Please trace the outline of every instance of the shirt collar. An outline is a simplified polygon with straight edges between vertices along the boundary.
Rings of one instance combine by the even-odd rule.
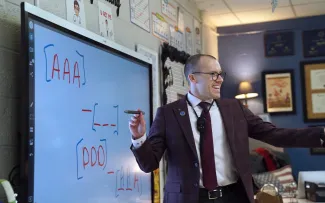
[[[192,106],[195,107],[199,105],[202,100],[201,100],[193,95],[189,92],[188,91],[187,97]],[[210,103],[210,105],[213,101],[213,99],[209,99],[211,100],[204,101]]]

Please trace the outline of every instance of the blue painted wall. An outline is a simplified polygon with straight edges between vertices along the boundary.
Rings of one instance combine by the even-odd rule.
[[[303,30],[307,30],[321,28],[325,28],[325,16],[312,17],[265,23],[253,24],[218,28],[217,31],[220,36],[218,38],[218,47],[220,64],[227,74],[222,91],[222,97],[232,98],[236,95],[239,82],[245,80],[251,81],[255,89],[260,95],[258,98],[249,101],[249,108],[255,113],[263,113],[263,107],[261,81],[261,72],[267,70],[294,69],[294,84],[296,89],[295,93],[296,105],[296,114],[291,115],[273,116],[271,118],[273,123],[279,127],[296,128],[306,127],[309,125],[325,125],[324,123],[304,123],[303,118],[302,94],[301,90],[300,71],[300,61],[325,59],[325,57],[321,58],[304,58],[302,50],[302,40],[301,36]],[[264,41],[263,37],[265,31],[276,31],[274,30],[285,31],[294,31],[295,45],[295,55],[291,56],[266,58],[264,55]],[[290,148],[285,150],[289,154],[293,169],[294,176],[297,177],[298,172],[302,170],[306,171],[315,170],[325,170],[325,156],[311,156],[309,149],[304,149]]]

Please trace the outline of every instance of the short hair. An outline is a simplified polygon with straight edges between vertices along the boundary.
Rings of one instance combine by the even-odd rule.
[[[74,6],[78,6],[79,8],[79,4],[77,0],[74,1]]]
[[[187,60],[184,67],[184,73],[185,77],[189,84],[189,82],[190,82],[188,78],[188,75],[196,71],[194,70],[197,70],[197,66],[202,56],[203,57],[209,57],[215,60],[217,60],[214,56],[206,54],[196,54],[191,56],[187,59]]]

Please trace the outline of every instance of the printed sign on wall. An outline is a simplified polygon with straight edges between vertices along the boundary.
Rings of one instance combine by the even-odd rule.
[[[98,2],[99,20],[100,35],[110,40],[114,41],[114,35],[113,20],[111,8],[107,5],[99,1]]]
[[[67,16],[67,20],[79,26],[86,28],[86,20],[84,6],[84,0],[66,0]]]
[[[148,32],[150,32],[150,17],[149,4],[149,0],[130,0],[130,12],[131,22],[137,25]]]
[[[194,24],[195,40],[195,53],[201,53],[201,27],[199,22],[195,19],[194,20]]]
[[[164,15],[175,22],[177,22],[177,8],[171,4],[167,2],[164,0],[162,0],[162,14]]]
[[[175,27],[170,25],[170,45],[176,48],[180,51],[184,51],[185,50],[185,46],[183,33],[178,30],[178,27]]]
[[[168,42],[169,40],[169,26],[167,22],[165,20],[160,14],[156,13],[152,13],[153,25],[153,35],[162,40],[163,41]]]
[[[192,33],[189,27],[186,27],[185,32],[186,49],[186,52],[191,55],[192,55],[192,45],[193,47],[192,40]]]

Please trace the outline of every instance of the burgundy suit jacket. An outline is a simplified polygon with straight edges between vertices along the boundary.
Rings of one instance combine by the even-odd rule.
[[[131,149],[141,170],[148,173],[153,171],[159,167],[159,163],[165,151],[167,152],[168,162],[168,173],[165,186],[164,199],[165,203],[199,203],[199,183],[200,173],[198,161],[198,155],[196,149],[188,112],[187,104],[185,98],[180,100],[158,108],[156,115],[148,135],[147,139],[140,148],[136,149],[131,146]],[[323,130],[322,128],[290,129],[276,128],[273,124],[265,122],[259,117],[254,115],[250,110],[242,106],[240,102],[234,99],[220,99],[217,102],[222,118],[234,162],[239,176],[244,186],[247,195],[251,203],[255,202],[254,199],[251,166],[249,155],[249,137],[265,142],[278,147],[302,147],[306,148],[317,147],[321,147],[320,136]],[[180,113],[184,111],[185,115]]]

